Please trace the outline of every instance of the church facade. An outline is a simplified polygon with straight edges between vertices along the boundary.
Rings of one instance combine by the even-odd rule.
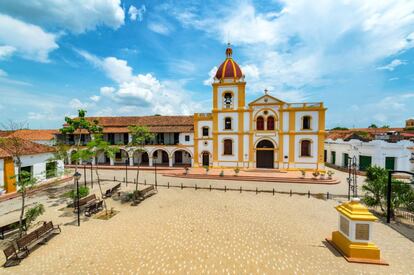
[[[295,170],[302,169],[311,170],[324,170],[325,110],[323,103],[288,103],[271,96],[266,90],[264,95],[247,104],[245,98],[246,81],[240,67],[232,58],[232,50],[229,46],[226,50],[226,58],[217,70],[212,87],[212,111],[208,113],[197,113],[192,116],[145,116],[113,117],[94,117],[89,119],[98,121],[104,127],[103,138],[110,144],[119,146],[120,150],[113,159],[102,152],[88,162],[97,165],[179,166],[226,168],[273,168],[283,170]],[[145,126],[156,135],[154,139],[145,144],[144,148],[136,148],[129,146],[132,137],[127,126],[133,125]],[[57,135],[58,140],[67,144],[75,144],[79,141],[85,146],[92,137],[82,134],[65,136]],[[75,152],[73,147],[68,153]]]
[[[226,50],[226,58],[217,71],[212,85],[213,93],[213,108],[211,113],[199,113],[194,115],[194,166],[232,167],[247,168],[277,168],[283,170],[314,169],[324,170],[325,110],[323,103],[287,103],[269,95],[267,91],[259,98],[247,104],[245,100],[245,92],[246,84],[243,73],[238,65],[232,58],[232,50],[229,46]]]

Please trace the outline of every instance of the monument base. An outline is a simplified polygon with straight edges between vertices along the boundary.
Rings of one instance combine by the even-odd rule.
[[[360,243],[352,242],[346,238],[343,234],[338,231],[332,232],[332,239],[326,239],[326,241],[334,247],[348,262],[361,263],[373,264],[384,265],[389,265],[380,258],[380,250],[375,244],[371,243]]]

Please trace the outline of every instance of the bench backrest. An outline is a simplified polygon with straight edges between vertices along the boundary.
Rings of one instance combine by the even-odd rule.
[[[117,185],[112,188],[112,190],[115,190],[120,188],[121,187],[121,183],[118,183]]]
[[[96,195],[95,194],[91,194],[93,195],[90,195],[86,197],[82,198],[79,200],[79,204],[80,206],[84,205],[90,201],[94,200],[96,199]]]
[[[16,251],[13,244],[9,245],[7,248],[6,247],[3,251],[6,257],[7,260],[10,256],[13,256],[16,252]]]
[[[19,248],[20,249],[25,247],[29,244],[33,242],[33,241],[37,239],[37,233],[34,231],[22,237],[16,241],[17,245]]]
[[[6,231],[13,230],[19,228],[20,223],[19,220],[14,222],[13,222],[9,224],[1,226],[0,228],[2,231]],[[22,221],[24,227],[26,224],[26,219],[25,217]]]
[[[155,189],[153,185],[152,185],[150,186],[149,186],[140,191],[143,195],[144,194]]]

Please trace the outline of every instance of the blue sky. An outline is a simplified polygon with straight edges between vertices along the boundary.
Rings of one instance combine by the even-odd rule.
[[[211,76],[223,60],[227,41],[233,44],[233,57],[241,66],[247,80],[247,100],[250,101],[262,95],[266,87],[273,96],[289,102],[324,102],[328,109],[327,126],[365,127],[372,123],[402,127],[406,118],[414,117],[414,1],[347,0],[317,1],[190,1],[48,0],[30,1],[2,0],[0,6],[0,123],[10,120],[27,122],[31,128],[58,128],[62,123],[65,115],[75,115],[78,108],[88,109],[88,115],[121,115],[188,114],[211,111]]]

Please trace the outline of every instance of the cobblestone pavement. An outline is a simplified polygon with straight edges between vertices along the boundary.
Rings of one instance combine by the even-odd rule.
[[[339,202],[332,200],[322,200],[300,196],[296,196],[229,192],[170,189],[160,188],[158,193],[135,207],[111,199],[107,200],[109,207],[121,211],[108,221],[91,218],[82,218],[81,228],[74,226],[75,215],[61,210],[65,205],[65,201],[58,198],[51,198],[46,194],[38,194],[38,200],[46,204],[47,210],[40,220],[52,220],[62,226],[62,233],[54,237],[45,245],[40,246],[17,266],[0,270],[5,274],[247,274],[410,274],[412,270],[412,260],[414,256],[414,244],[384,224],[376,223],[374,227],[374,241],[382,250],[383,257],[391,266],[382,266],[355,264],[348,263],[326,244],[324,240],[337,227],[337,214],[333,207]],[[10,213],[1,216],[0,222],[18,214],[13,209],[15,202],[4,202],[12,206],[6,207]],[[105,187],[110,187],[114,183],[105,183]],[[0,261],[5,261],[2,255]]]

